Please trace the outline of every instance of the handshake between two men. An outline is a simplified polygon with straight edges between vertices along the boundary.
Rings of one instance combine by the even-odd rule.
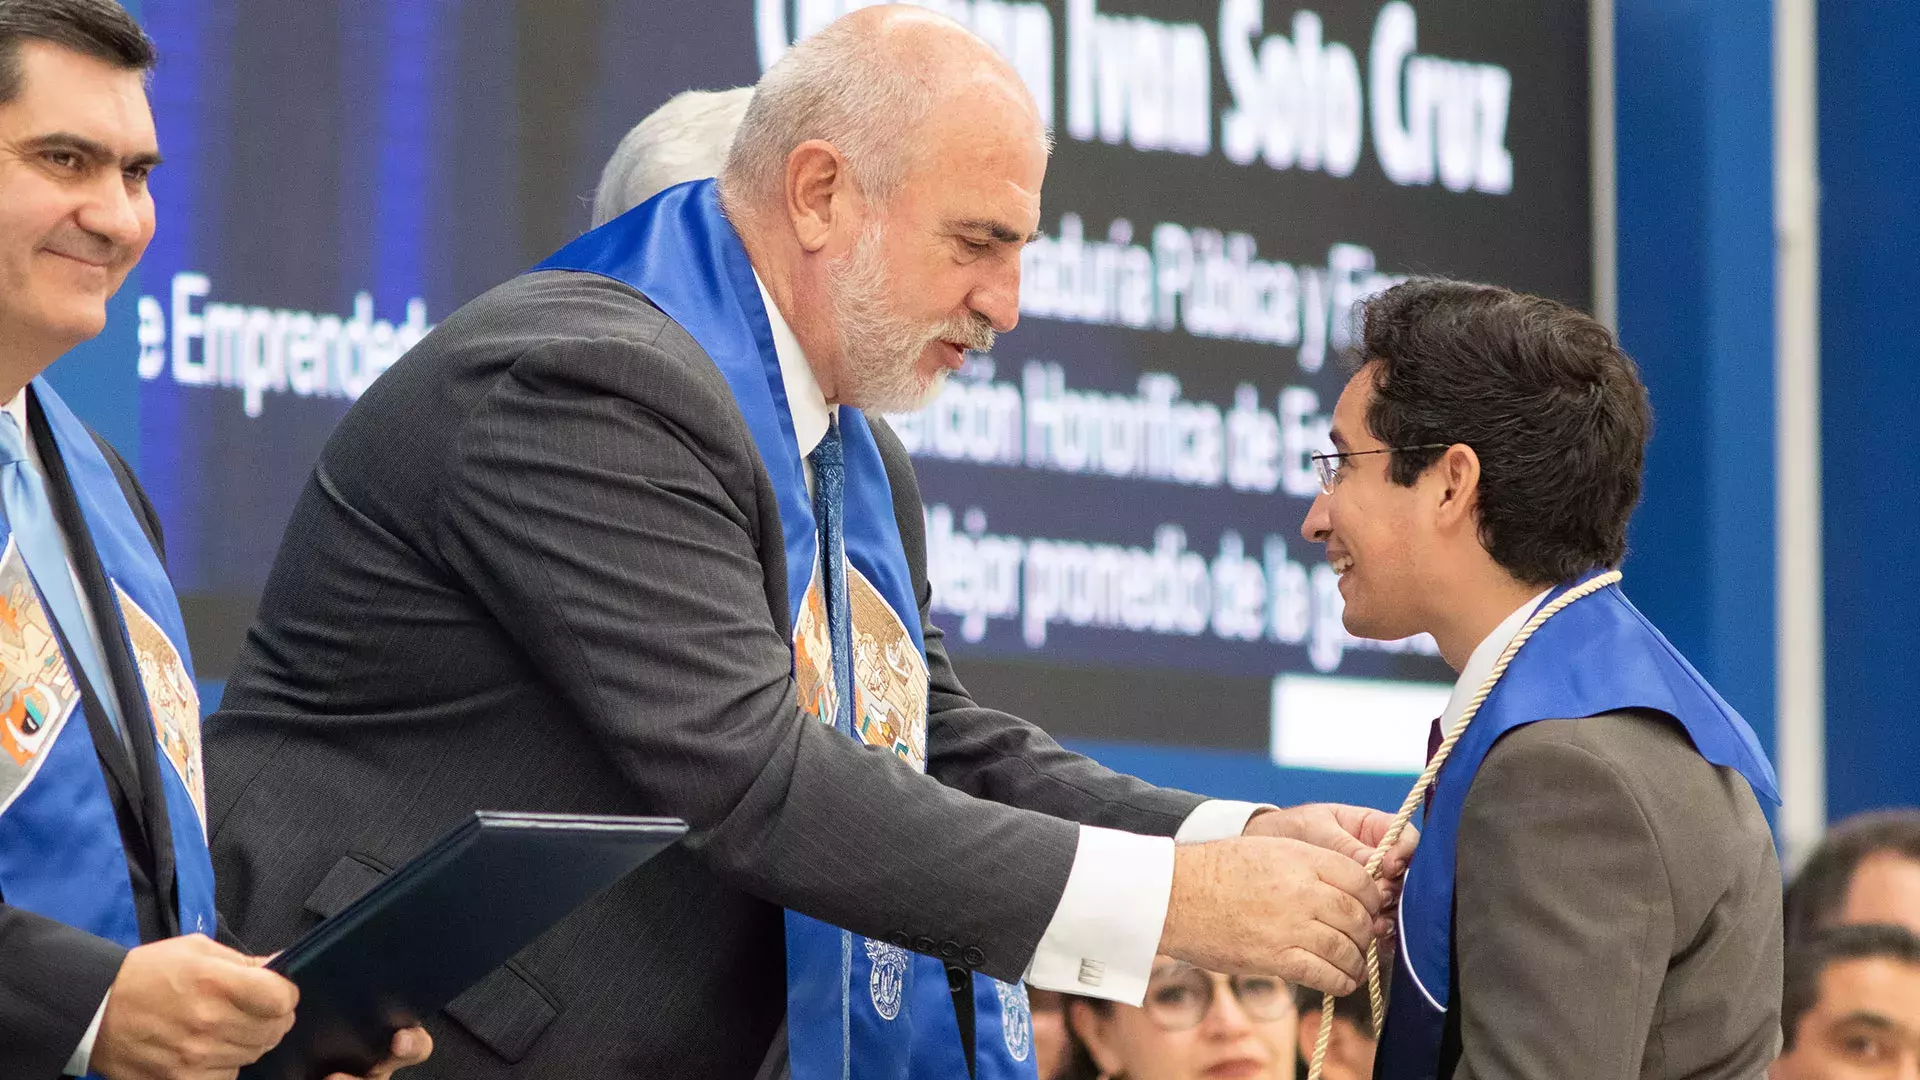
[[[1373,810],[1335,804],[1310,804],[1255,812],[1242,836],[1176,848],[1173,885],[1159,951],[1203,968],[1230,973],[1268,973],[1320,991],[1344,996],[1365,983],[1367,946],[1390,935],[1401,881],[1418,840],[1417,829],[1407,826],[1381,864],[1378,881],[1365,868],[1391,826],[1393,816]]]

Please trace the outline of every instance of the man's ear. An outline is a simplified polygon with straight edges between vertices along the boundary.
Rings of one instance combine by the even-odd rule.
[[[1481,471],[1477,454],[1469,445],[1457,443],[1450,446],[1430,470],[1441,482],[1440,501],[1437,507],[1438,523],[1444,528],[1456,528],[1462,525],[1477,528],[1475,520]]]
[[[845,226],[844,217],[852,211],[852,185],[845,159],[831,143],[816,139],[801,143],[788,155],[785,185],[786,209],[800,246],[809,253],[817,252],[829,243],[837,225]]]
[[[1069,998],[1067,1017],[1070,1032],[1087,1049],[1096,1066],[1104,1076],[1117,1076],[1123,1074],[1124,1066],[1111,1030],[1114,1018],[1116,1006],[1108,1005],[1105,1014],[1087,1000]]]

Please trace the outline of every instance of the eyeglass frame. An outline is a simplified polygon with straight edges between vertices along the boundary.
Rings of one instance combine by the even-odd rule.
[[[1388,453],[1449,448],[1455,443],[1434,443],[1372,449],[1368,450],[1309,454],[1319,476],[1322,494],[1331,494],[1337,483],[1337,464],[1329,464],[1351,457]]]
[[[1287,1007],[1293,1004],[1292,985],[1277,976],[1236,974],[1225,976],[1228,984],[1227,991],[1250,1020],[1256,1023],[1269,1023],[1282,1019]],[[1141,1008],[1151,1022],[1161,1030],[1169,1033],[1192,1030],[1200,1026],[1217,1003],[1220,995],[1212,972],[1181,961],[1178,967],[1169,969],[1176,973],[1193,972],[1203,977],[1206,1000],[1189,1023],[1169,1023],[1162,1011],[1154,1006],[1152,996],[1156,988],[1151,977]],[[1249,980],[1271,981],[1276,987],[1275,1002],[1285,1003],[1274,1015],[1262,1015],[1251,1006],[1244,995],[1243,982]]]

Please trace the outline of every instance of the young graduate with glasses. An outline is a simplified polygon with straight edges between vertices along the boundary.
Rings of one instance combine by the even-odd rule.
[[[1563,304],[1490,286],[1416,279],[1368,300],[1350,379],[1332,415],[1333,453],[1318,457],[1323,487],[1301,528],[1337,572],[1347,631],[1379,640],[1429,633],[1460,679],[1433,733],[1430,764],[1405,814],[1430,797],[1398,908],[1399,950],[1375,1075],[1400,1080],[1509,1076],[1633,1079],[1660,1076],[1752,1078],[1777,1046],[1781,948],[1780,885],[1773,843],[1759,800],[1778,801],[1773,771],[1748,725],[1630,602],[1618,583],[1652,415],[1636,368],[1603,325]]]

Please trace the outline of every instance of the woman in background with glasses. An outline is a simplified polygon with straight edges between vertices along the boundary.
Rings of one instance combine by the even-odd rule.
[[[1062,1080],[1291,1080],[1295,1076],[1297,1015],[1290,987],[1284,980],[1262,976],[1225,976],[1165,956],[1157,957],[1142,1007],[1082,998],[1070,999],[1068,1016],[1073,1058]]]

